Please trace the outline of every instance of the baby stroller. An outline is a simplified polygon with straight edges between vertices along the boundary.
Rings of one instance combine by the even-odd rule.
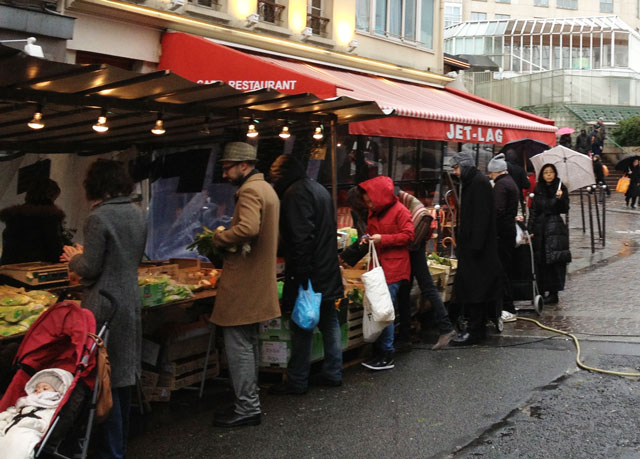
[[[96,381],[96,362],[97,348],[96,341],[91,335],[96,333],[96,323],[93,313],[70,301],[63,301],[57,303],[44,312],[28,330],[17,352],[14,362],[15,373],[0,403],[0,412],[5,410],[16,403],[19,398],[25,395],[24,388],[31,376],[42,369],[51,368],[59,368],[69,371],[74,375],[74,379],[60,402],[49,426],[35,452],[35,457],[86,458],[95,411],[95,406],[99,385]],[[114,307],[114,312],[101,328],[97,336],[106,342],[109,324],[117,307],[116,300],[107,292],[100,290],[100,294],[106,297]]]
[[[525,225],[521,222],[517,222],[524,236],[522,239],[523,243],[517,246],[514,252],[511,279],[512,297],[513,301],[530,301],[533,308],[524,308],[516,306],[516,310],[528,310],[533,309],[538,315],[542,314],[544,303],[543,299],[538,287],[533,246]]]

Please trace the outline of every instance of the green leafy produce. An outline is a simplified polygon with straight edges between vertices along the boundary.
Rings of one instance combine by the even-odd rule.
[[[359,306],[363,306],[363,302],[364,296],[363,291],[359,288],[355,288],[348,292],[347,297],[349,301]]]
[[[203,226],[203,232],[195,234],[194,242],[187,247],[188,250],[196,250],[199,254],[208,258],[216,268],[222,268],[224,255],[228,253],[235,253],[239,250],[237,246],[219,247],[214,244],[214,238],[215,234],[225,230],[224,226],[219,226],[215,231]],[[241,248],[241,253],[246,256],[251,251],[251,247],[249,243],[244,243]]]
[[[441,257],[436,254],[429,254],[428,257],[429,260],[433,260],[435,263],[446,266],[452,266],[452,265],[449,259]]]

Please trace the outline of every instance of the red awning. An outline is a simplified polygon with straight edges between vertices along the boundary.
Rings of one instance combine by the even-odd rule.
[[[169,69],[188,79],[203,83],[222,80],[242,91],[270,87],[289,94],[310,92],[324,98],[346,96],[360,100],[375,100],[382,109],[394,110],[398,116],[349,124],[351,134],[461,142],[499,144],[527,137],[555,145],[556,139],[553,121],[508,107],[459,91],[438,88],[342,70],[296,61],[252,55],[223,46],[206,39],[182,33],[168,33],[163,36],[160,69]]]

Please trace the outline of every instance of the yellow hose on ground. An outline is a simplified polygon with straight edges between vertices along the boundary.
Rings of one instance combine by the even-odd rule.
[[[585,365],[580,359],[581,353],[581,349],[578,338],[574,334],[547,326],[536,320],[522,317],[517,317],[514,319],[505,320],[504,323],[515,322],[515,320],[519,320],[533,322],[541,328],[553,332],[571,337],[576,347],[577,352],[576,359],[576,363],[579,368],[590,371],[624,377],[640,377],[640,373],[626,372],[621,372],[596,368]]]

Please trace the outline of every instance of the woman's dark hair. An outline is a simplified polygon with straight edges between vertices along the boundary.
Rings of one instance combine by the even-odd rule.
[[[548,163],[544,165],[541,169],[537,179],[538,183],[546,183],[543,177],[544,171],[547,167],[551,167],[555,174],[554,182],[558,177],[558,173],[557,169],[554,164],[550,163]]]
[[[39,179],[33,184],[31,186],[26,193],[25,200],[26,204],[41,205],[52,205],[55,200],[60,194],[61,191],[58,185],[55,181],[48,178]]]
[[[122,162],[111,160],[99,159],[90,165],[84,182],[84,186],[87,199],[91,201],[120,196],[127,196],[132,193],[134,184]]]

